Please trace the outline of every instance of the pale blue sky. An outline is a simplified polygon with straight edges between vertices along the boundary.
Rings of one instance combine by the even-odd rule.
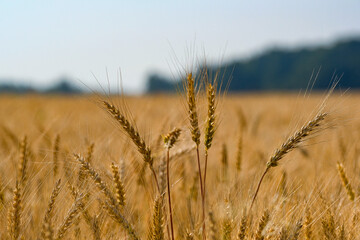
[[[48,84],[50,80],[66,75],[84,82],[92,88],[96,86],[96,82],[91,72],[95,74],[104,86],[106,85],[105,68],[107,68],[112,82],[116,82],[116,70],[121,67],[125,91],[138,92],[144,89],[146,77],[149,72],[158,71],[168,74],[175,71],[172,61],[175,55],[181,59],[185,58],[186,49],[195,42],[196,52],[201,55],[204,48],[208,59],[218,62],[223,55],[225,61],[236,58],[250,56],[274,45],[291,47],[317,43],[326,43],[345,36],[356,35],[360,36],[360,1],[354,0],[311,0],[293,1],[289,0],[265,1],[250,0],[224,1],[187,1],[147,1],[93,0],[81,1],[77,0],[47,1],[0,1],[0,78],[9,78],[23,80],[30,84],[37,85]]]

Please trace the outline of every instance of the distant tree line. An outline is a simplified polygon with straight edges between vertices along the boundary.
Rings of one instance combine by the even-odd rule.
[[[360,88],[360,39],[354,39],[340,42],[328,47],[305,48],[293,50],[277,49],[273,49],[247,60],[242,60],[234,61],[218,66],[205,66],[209,74],[215,75],[216,71],[223,80],[223,86],[227,86],[229,79],[230,82],[228,91],[232,92],[239,91],[289,90],[305,89],[309,82],[312,72],[321,69],[313,88],[315,90],[320,90],[327,89],[334,74],[343,75],[338,87],[345,89],[349,88],[354,89]],[[153,74],[149,76],[147,83],[147,93],[175,91],[181,80],[173,81],[163,76],[157,74]]]
[[[58,79],[58,83],[54,84],[54,85],[44,89],[40,89],[27,85],[15,84],[11,82],[13,81],[6,79],[0,79],[0,93],[13,93],[20,94],[33,93],[54,94],[77,94],[82,93],[82,90],[71,84],[71,80],[64,78]]]

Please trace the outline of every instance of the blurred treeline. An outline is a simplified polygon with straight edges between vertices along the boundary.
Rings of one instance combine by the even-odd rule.
[[[217,72],[222,80],[222,86],[227,86],[230,79],[229,92],[242,91],[286,90],[297,90],[307,88],[311,76],[314,72],[314,77],[319,72],[315,83],[312,89],[317,90],[327,89],[331,80],[335,74],[342,77],[338,86],[344,89],[350,88],[355,89],[360,88],[360,39],[355,39],[342,41],[326,47],[319,47],[305,48],[293,50],[283,49],[273,49],[246,60],[237,60],[217,66],[206,66],[208,72],[213,75]],[[147,92],[151,93],[156,92],[160,92],[175,91],[182,79],[175,80],[156,74],[152,74],[149,78],[147,84]]]
[[[82,93],[82,90],[73,84],[73,80],[66,78],[60,78],[56,83],[48,87],[42,88],[42,89],[34,87],[29,85],[21,84],[16,84],[10,79],[0,79],[0,93],[13,93],[20,94],[33,93],[54,94],[78,94]]]

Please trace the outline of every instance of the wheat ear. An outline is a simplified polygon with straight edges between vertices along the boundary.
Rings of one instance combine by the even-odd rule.
[[[215,111],[216,107],[215,98],[216,91],[214,87],[210,82],[207,86],[207,100],[208,110],[206,122],[205,127],[205,135],[204,139],[205,151],[205,159],[203,187],[203,196],[202,200],[203,210],[203,228],[205,232],[206,226],[205,216],[206,192],[206,185],[207,169],[208,155],[208,151],[212,145],[213,138],[215,133]]]
[[[286,140],[275,152],[267,163],[266,168],[258,183],[250,208],[250,211],[254,203],[262,182],[265,176],[270,169],[274,167],[278,166],[278,162],[288,153],[292,150],[298,147],[301,143],[305,141],[308,136],[318,130],[321,122],[323,121],[328,114],[326,113],[319,113],[315,118],[310,121],[305,125],[298,131],[293,135]]]
[[[113,181],[115,186],[115,190],[116,194],[115,193],[116,199],[117,201],[120,206],[125,206],[125,192],[123,184],[120,178],[119,172],[119,168],[113,163],[112,162],[111,167],[113,175]]]
[[[270,219],[270,214],[268,210],[265,210],[259,222],[255,237],[255,240],[263,240],[264,238],[263,232]]]
[[[244,214],[242,218],[241,219],[239,229],[238,236],[238,240],[244,240],[246,236],[247,225],[248,219],[245,213],[245,212],[244,210]]]
[[[351,185],[347,177],[344,169],[343,164],[338,162],[337,165],[338,172],[344,187],[345,187],[348,196],[351,201],[354,201],[355,197],[355,195]]]
[[[21,194],[20,187],[18,182],[16,182],[16,185],[13,191],[13,200],[11,208],[9,211],[8,218],[8,231],[11,239],[16,240],[18,240],[20,235],[21,217],[21,212],[22,208],[21,203]]]
[[[304,223],[304,231],[305,239],[308,240],[312,239],[312,218],[311,213],[309,209],[307,209],[306,212],[306,217]]]
[[[53,211],[55,203],[55,201],[60,191],[61,178],[60,180],[59,178],[56,183],[51,195],[47,210],[46,211],[42,226],[41,235],[43,239],[53,239],[53,228],[52,223]]]
[[[226,217],[223,222],[222,227],[222,240],[231,240],[231,236],[233,228],[232,226],[232,222],[231,222],[230,218]]]
[[[153,159],[152,157],[150,148],[148,147],[143,139],[138,132],[118,109],[113,105],[105,101],[103,101],[104,104],[107,110],[113,117],[121,126],[128,135],[135,145],[137,146],[139,153],[141,153],[145,162],[147,162],[151,167],[153,164]]]
[[[325,239],[329,240],[336,239],[337,239],[336,228],[334,217],[330,209],[327,209],[327,216],[325,216],[322,220],[322,227]]]
[[[157,200],[156,198],[154,205],[154,209],[152,227],[152,240],[164,240],[164,231],[163,227],[164,223],[162,205],[162,201],[159,197]]]
[[[188,113],[190,124],[190,130],[192,138],[192,139],[196,145],[197,161],[199,178],[200,186],[202,201],[202,218],[203,226],[202,230],[203,240],[206,240],[205,219],[204,193],[203,182],[202,172],[201,169],[199,149],[200,141],[200,135],[201,135],[199,127],[197,110],[196,106],[195,87],[195,81],[191,73],[190,72],[187,76],[187,97]]]
[[[133,227],[132,226],[120,212],[118,202],[109,189],[106,183],[102,180],[100,176],[90,165],[90,164],[81,157],[80,156],[75,154],[75,159],[80,162],[82,166],[90,177],[92,178],[98,188],[107,198],[107,199],[104,206],[107,211],[111,217],[119,223],[128,233],[131,237],[133,239],[138,239],[138,238]]]
[[[190,123],[190,129],[192,137],[192,139],[198,147],[200,143],[200,131],[199,127],[197,110],[196,106],[195,87],[194,79],[191,73],[190,72],[187,76],[187,97],[188,111]]]
[[[118,109],[113,105],[105,101],[103,101],[104,104],[107,110],[116,121],[117,121],[133,142],[136,145],[139,152],[143,157],[144,161],[149,164],[149,167],[153,174],[159,193],[160,195],[160,188],[155,171],[153,168],[153,163],[154,159],[153,159],[150,147],[148,146],[138,132]]]
[[[92,232],[94,236],[94,240],[100,240],[101,238],[101,233],[98,219],[96,217],[92,217],[89,212],[83,204],[81,207],[81,209],[82,215],[85,221],[88,225]],[[70,190],[72,197],[76,200],[80,193],[79,192],[74,186],[69,183],[67,185]],[[88,197],[89,195],[87,194],[84,196]]]
[[[204,136],[205,134],[204,140],[205,150],[208,151],[212,145],[213,138],[215,133],[215,119],[216,121],[215,114],[216,107],[215,100],[215,89],[213,85],[212,84],[208,84],[207,89],[207,100],[208,110],[207,117],[205,125],[205,129]]]
[[[72,225],[73,224],[75,219],[82,208],[84,207],[83,202],[83,196],[81,195],[80,194],[73,204],[65,217],[61,225],[60,225],[56,235],[56,240],[59,240],[63,238],[68,230]]]

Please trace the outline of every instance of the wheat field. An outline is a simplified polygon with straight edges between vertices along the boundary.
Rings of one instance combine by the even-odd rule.
[[[217,94],[209,83],[199,95],[189,79],[185,94],[134,97],[100,96],[49,96],[27,95],[22,96],[4,95],[0,97],[1,126],[0,145],[0,239],[225,239],[360,239],[359,206],[360,115],[358,111],[359,95],[332,93],[323,106],[326,94],[316,93],[305,96],[301,94]]]

